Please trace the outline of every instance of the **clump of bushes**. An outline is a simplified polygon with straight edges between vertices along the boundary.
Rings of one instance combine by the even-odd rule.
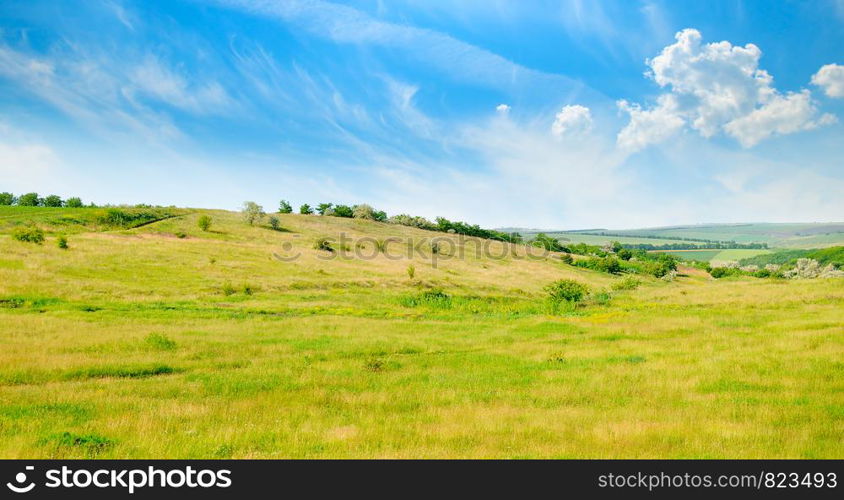
[[[574,262],[575,266],[586,268],[597,271],[613,274],[619,274],[622,270],[621,263],[614,257],[591,257],[591,258]]]
[[[63,249],[68,249],[69,247],[67,238],[63,235],[60,235],[57,240],[57,244],[58,248]]]
[[[551,301],[555,303],[565,302],[572,303],[576,303],[582,300],[584,296],[588,293],[589,288],[585,285],[573,280],[563,279],[554,282],[543,288],[548,294]]]
[[[440,289],[426,291],[416,296],[406,297],[401,300],[402,305],[409,307],[417,307],[422,305],[437,309],[447,309],[452,307],[452,297]]]
[[[33,225],[28,225],[26,226],[18,227],[13,231],[12,235],[14,239],[21,242],[26,242],[42,245],[45,240],[45,235],[43,230]]]

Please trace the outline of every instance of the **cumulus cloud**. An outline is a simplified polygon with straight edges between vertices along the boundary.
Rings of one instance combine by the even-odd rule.
[[[844,98],[844,66],[836,64],[826,64],[816,74],[812,76],[811,83],[822,88],[827,96],[838,98]]]
[[[551,128],[552,134],[557,137],[562,137],[566,135],[575,135],[582,134],[592,129],[592,116],[589,108],[579,105],[565,105],[556,116]]]
[[[497,113],[506,114],[510,111],[511,107],[509,105],[501,103],[496,108]]]
[[[828,114],[818,118],[818,111],[807,89],[794,93],[781,94],[773,85],[773,77],[758,66],[762,51],[755,45],[735,46],[726,41],[703,44],[700,32],[694,29],[685,29],[675,35],[676,42],[664,48],[660,54],[646,62],[650,69],[648,74],[660,87],[668,89],[672,98],[670,102],[664,95],[653,109],[644,111],[638,106],[625,103],[620,107],[631,115],[631,122],[618,136],[619,144],[637,148],[666,139],[679,130],[684,122],[707,139],[721,132],[736,138],[744,147],[750,147],[775,134],[787,134],[814,128],[834,121]],[[656,123],[660,120],[667,120],[664,124]]]
[[[617,135],[617,144],[623,149],[631,151],[637,151],[651,144],[662,142],[676,133],[685,125],[685,120],[679,115],[676,97],[670,94],[664,94],[658,98],[657,105],[649,110],[642,109],[640,105],[622,100],[617,103],[620,109],[628,113],[630,117],[630,123]]]

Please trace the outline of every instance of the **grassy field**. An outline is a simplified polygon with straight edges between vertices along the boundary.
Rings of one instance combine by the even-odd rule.
[[[772,250],[762,249],[728,249],[724,250],[718,249],[708,249],[706,250],[678,250],[666,251],[663,253],[668,253],[684,260],[694,260],[706,262],[712,262],[717,261],[721,262],[732,261],[736,261],[761,255],[766,255],[772,253]]]
[[[748,224],[720,224],[681,226],[627,230],[596,230],[591,232],[605,231],[619,234],[629,238],[645,238],[643,243],[663,241],[667,244],[673,240],[648,239],[644,237],[657,235],[661,238],[691,238],[721,241],[734,241],[738,243],[767,243],[769,247],[788,248],[815,248],[844,245],[844,223],[750,223]],[[562,233],[568,235],[573,233]]]
[[[844,453],[844,287],[841,280],[782,281],[740,278],[713,280],[695,273],[671,283],[644,277],[638,289],[595,294],[577,308],[553,308],[541,288],[559,278],[572,278],[606,292],[623,278],[567,266],[553,256],[527,258],[525,247],[491,243],[491,253],[516,252],[503,259],[474,254],[477,241],[373,222],[315,216],[279,215],[282,230],[247,226],[236,214],[219,211],[194,211],[131,230],[105,231],[82,221],[65,251],[56,246],[57,223],[43,246],[15,241],[8,235],[15,223],[0,226],[0,458],[268,458],[415,457],[840,458]],[[449,237],[432,268],[429,244],[413,260],[403,257],[405,242],[384,242],[389,237],[418,241]],[[316,239],[346,233],[358,255],[344,258],[313,248]],[[214,218],[210,233],[197,229],[197,218],[204,213]],[[447,258],[463,249],[465,258]],[[16,223],[31,215],[18,213]]]

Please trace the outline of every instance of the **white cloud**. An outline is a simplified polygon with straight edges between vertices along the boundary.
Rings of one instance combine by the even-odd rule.
[[[208,114],[225,110],[231,107],[232,101],[224,89],[216,82],[211,82],[198,85],[191,85],[184,76],[167,67],[160,59],[151,55],[147,55],[143,62],[137,65],[129,72],[127,84],[123,88],[124,95],[132,101],[138,95],[147,96],[181,109],[198,114]]]
[[[836,118],[830,114],[825,114],[815,121],[817,110],[813,104],[808,90],[804,90],[798,93],[790,93],[784,96],[778,94],[774,96],[762,107],[756,109],[744,116],[735,119],[726,124],[724,128],[727,133],[735,138],[745,147],[751,147],[774,134],[784,135],[804,130],[808,130],[836,122]]]
[[[659,55],[647,61],[650,70],[648,74],[660,87],[669,89],[673,101],[670,110],[663,101],[650,111],[643,111],[638,107],[625,104],[622,108],[631,112],[631,122],[618,137],[619,144],[639,147],[665,139],[681,127],[681,120],[707,138],[723,132],[735,138],[745,147],[750,147],[775,134],[787,134],[810,129],[831,122],[830,116],[817,117],[818,111],[807,90],[782,95],[773,85],[773,77],[758,66],[762,52],[756,45],[734,46],[728,41],[703,44],[701,33],[693,29],[685,29],[675,35],[676,42],[664,48]],[[663,124],[657,123],[662,119],[667,121]]]
[[[576,135],[585,133],[591,130],[592,126],[592,117],[589,108],[579,105],[567,105],[562,108],[560,112],[556,114],[555,120],[551,128],[553,136],[560,137],[567,135]]]
[[[506,114],[510,111],[511,107],[508,105],[503,103],[496,106],[496,110],[497,112],[502,114]]]
[[[827,96],[838,98],[844,98],[844,66],[836,64],[827,64],[820,68],[818,72],[812,76],[811,83],[822,88]]]
[[[622,100],[617,103],[620,109],[628,113],[630,117],[629,124],[617,135],[617,143],[620,148],[630,151],[637,151],[651,144],[662,142],[677,133],[685,124],[685,120],[679,115],[676,97],[671,94],[664,94],[659,97],[656,106],[648,110],[642,109],[640,105]]]

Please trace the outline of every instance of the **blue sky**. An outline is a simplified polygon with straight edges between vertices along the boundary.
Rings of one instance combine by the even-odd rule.
[[[0,6],[0,191],[55,193],[100,202],[152,203],[233,209],[250,199],[274,208],[282,197],[297,205],[306,202],[370,203],[389,212],[456,218],[488,226],[625,228],[688,223],[770,221],[844,221],[844,0],[804,2],[583,1],[292,1],[270,0],[67,1],[5,0]]]

